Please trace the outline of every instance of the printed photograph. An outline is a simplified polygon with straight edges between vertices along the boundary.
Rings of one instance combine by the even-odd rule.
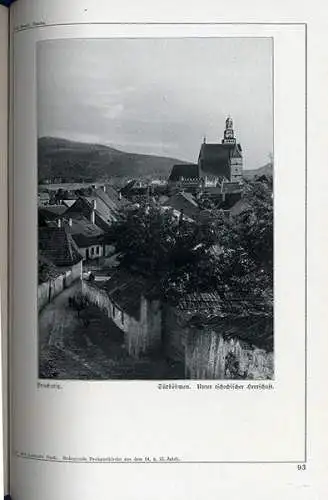
[[[79,380],[254,380],[274,379],[274,353],[273,180],[274,156],[273,133],[273,49],[271,38],[255,37],[189,38],[125,38],[48,40],[37,43],[38,185],[38,373],[40,379]]]

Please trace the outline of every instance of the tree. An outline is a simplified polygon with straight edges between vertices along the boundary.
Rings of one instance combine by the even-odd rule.
[[[246,183],[244,195],[245,210],[233,219],[217,208],[209,210],[207,219],[191,222],[183,219],[178,221],[170,211],[165,211],[155,204],[144,203],[137,207],[123,212],[108,236],[120,255],[120,266],[143,275],[155,281],[159,294],[167,300],[176,301],[185,294],[193,292],[218,291],[229,301],[237,299],[249,304],[249,308],[259,308],[272,315],[273,259],[273,217],[272,186],[270,179]],[[212,253],[213,244],[220,249],[218,253]]]
[[[241,244],[250,256],[258,266],[263,267],[268,271],[272,271],[273,263],[273,208],[272,177],[265,180],[246,184],[246,192],[244,198],[249,207],[237,217],[236,222]]]

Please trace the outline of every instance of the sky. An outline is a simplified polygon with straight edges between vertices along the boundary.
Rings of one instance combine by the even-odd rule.
[[[226,38],[123,39],[70,39],[39,42],[37,52],[38,98],[38,137],[51,136],[86,142],[105,144],[127,152],[152,154],[197,162],[200,145],[205,135],[207,142],[221,142],[227,115],[233,118],[236,137],[244,152],[245,168],[257,168],[268,162],[273,149],[272,47],[270,38]]]

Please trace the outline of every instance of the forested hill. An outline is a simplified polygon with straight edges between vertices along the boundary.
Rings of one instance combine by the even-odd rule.
[[[173,158],[124,152],[104,145],[76,142],[64,139],[49,137],[43,137],[38,140],[38,163],[39,181],[48,180],[52,180],[61,178],[63,182],[72,182],[87,181],[94,182],[101,181],[110,177],[153,177],[157,176],[164,177],[168,176],[173,165],[185,162]]]
[[[267,163],[267,164],[257,169],[252,169],[246,170],[245,169],[243,174],[246,179],[251,179],[255,177],[259,177],[263,175],[268,176],[272,176],[273,174],[273,164],[271,163]]]

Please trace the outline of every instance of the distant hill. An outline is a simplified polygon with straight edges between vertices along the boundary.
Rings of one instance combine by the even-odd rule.
[[[246,179],[252,179],[252,178],[264,175],[268,176],[272,176],[273,174],[273,165],[272,163],[268,163],[263,166],[257,169],[244,170],[243,174]]]
[[[62,182],[77,182],[81,181],[90,182],[95,182],[105,180],[111,177],[142,177],[153,176],[167,177],[169,174],[173,165],[186,162],[172,158],[150,155],[130,153],[125,152],[103,145],[76,142],[64,139],[49,137],[43,137],[38,140],[38,173],[40,182],[47,179],[53,181],[56,179],[62,179]]]

